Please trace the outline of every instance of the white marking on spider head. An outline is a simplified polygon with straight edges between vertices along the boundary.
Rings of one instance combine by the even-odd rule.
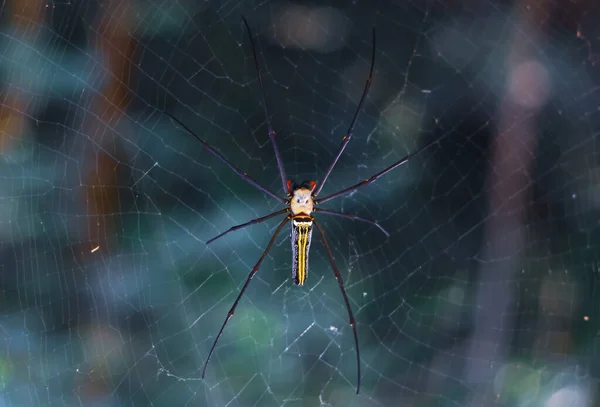
[[[314,202],[312,196],[312,191],[307,188],[299,188],[294,190],[290,203],[290,208],[293,215],[297,215],[301,214],[310,215],[314,208]]]

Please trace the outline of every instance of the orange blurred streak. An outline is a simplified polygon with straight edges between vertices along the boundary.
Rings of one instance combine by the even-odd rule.
[[[36,32],[44,12],[46,2],[39,0],[13,0],[8,6],[9,10],[11,10],[11,22],[16,29],[25,35],[29,32]]]
[[[111,134],[104,138],[105,132],[112,132],[112,128],[118,127],[118,123],[130,103],[131,97],[129,90],[130,68],[131,60],[136,48],[136,43],[131,34],[134,30],[131,17],[132,10],[128,0],[113,0],[104,5],[105,13],[99,16],[94,32],[99,33],[96,41],[106,60],[109,81],[104,90],[95,100],[92,109],[99,117],[90,120],[86,126],[86,131],[98,146],[107,146],[106,140],[110,143],[109,149],[113,148],[118,149],[119,142],[110,142],[119,138]],[[95,247],[99,246],[107,252],[112,248],[115,228],[111,216],[119,211],[118,188],[118,173],[119,163],[116,157],[120,156],[119,150],[106,153],[99,147],[95,157],[95,170],[91,172],[85,183],[85,200],[89,217],[88,228],[89,240],[81,250],[83,255],[90,255]]]
[[[134,29],[130,16],[129,2],[125,0],[112,0],[104,8],[108,12],[99,21],[96,32],[100,33],[100,48],[102,52],[108,59],[108,68],[112,79],[105,91],[98,99],[96,108],[103,123],[113,125],[119,120],[121,115],[127,107],[131,98],[129,90],[130,64],[137,45],[130,32]],[[109,10],[114,10],[115,14],[110,14]]]
[[[26,114],[29,103],[29,96],[7,87],[2,92],[2,100],[0,106],[0,154],[9,149],[14,140],[18,139],[23,128],[24,115]],[[5,6],[11,11],[9,18],[11,26],[15,30],[14,35],[18,37],[33,37],[37,36],[40,23],[43,18],[45,6],[43,2],[39,0],[14,0]]]
[[[86,176],[83,197],[89,217],[88,231],[89,240],[73,250],[74,254],[81,256],[83,261],[87,258],[98,255],[97,249],[107,254],[114,250],[115,230],[114,220],[119,212],[119,157],[123,156],[120,150],[119,135],[112,132],[116,129],[131,100],[129,86],[131,60],[136,48],[136,43],[131,33],[135,31],[131,17],[133,10],[129,0],[112,0],[103,5],[104,13],[98,16],[97,24],[93,31],[96,35],[93,43],[97,44],[105,60],[108,82],[102,92],[97,96],[92,105],[92,114],[87,115],[83,130],[93,141],[95,152],[93,171]],[[76,386],[79,395],[86,403],[105,396],[114,384],[110,381],[109,361],[99,363],[92,360],[86,369],[88,373],[81,375]],[[93,332],[104,329],[100,326],[88,328]]]

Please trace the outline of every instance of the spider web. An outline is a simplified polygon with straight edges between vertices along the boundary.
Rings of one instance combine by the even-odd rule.
[[[597,8],[592,1],[516,3],[502,1],[314,2],[306,6],[291,2],[105,1],[46,2],[33,0],[2,3],[2,172],[1,181],[2,313],[1,406],[383,406],[596,405],[598,378],[596,275],[599,267],[597,137],[600,131]],[[361,393],[356,395],[356,353],[346,310],[318,233],[314,233],[307,284],[302,287],[292,285],[289,229],[284,227],[227,326],[202,380],[202,366],[229,308],[274,231],[276,219],[235,232],[207,246],[206,241],[232,226],[280,209],[282,205],[240,179],[160,111],[171,112],[243,170],[278,194],[282,184],[267,133],[250,47],[240,16],[245,15],[253,29],[277,140],[289,178],[299,181],[322,178],[355,111],[369,67],[372,26],[378,31],[374,82],[352,139],[323,190],[322,197],[367,178],[429,142],[439,141],[378,181],[323,206],[377,221],[391,233],[389,239],[369,224],[319,214],[356,317],[361,355]]]

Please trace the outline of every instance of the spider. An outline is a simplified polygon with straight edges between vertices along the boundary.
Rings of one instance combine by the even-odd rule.
[[[274,150],[285,198],[278,195],[235,166],[217,150],[201,138],[182,122],[167,111],[161,112],[178,124],[200,142],[202,146],[235,172],[241,178],[259,190],[284,204],[285,208],[259,218],[234,226],[205,243],[209,244],[231,232],[265,221],[279,215],[287,214],[277,227],[260,258],[250,272],[243,286],[228,313],[213,343],[203,368],[202,378],[204,378],[208,364],[227,323],[233,315],[251,280],[257,272],[285,223],[291,220],[291,239],[293,256],[292,267],[292,277],[296,285],[301,286],[305,283],[308,269],[308,259],[314,225],[320,235],[331,267],[340,289],[349,317],[349,323],[353,331],[357,365],[357,379],[356,394],[360,392],[360,356],[356,324],[342,278],[334,260],[328,241],[322,228],[312,215],[313,212],[341,217],[364,222],[376,227],[389,238],[389,233],[376,222],[355,215],[322,209],[318,206],[336,198],[352,193],[359,188],[370,184],[394,169],[404,164],[412,157],[433,144],[431,142],[372,176],[352,186],[345,188],[320,199],[316,199],[351,138],[358,118],[372,82],[375,59],[376,43],[375,28],[372,32],[372,51],[370,67],[362,95],[346,134],[342,139],[336,155],[319,183],[312,181],[305,181],[299,184],[287,179],[283,163],[276,142],[276,134],[271,123],[261,71],[258,61],[251,29],[246,19],[242,17],[249,38],[267,126],[269,138]]]

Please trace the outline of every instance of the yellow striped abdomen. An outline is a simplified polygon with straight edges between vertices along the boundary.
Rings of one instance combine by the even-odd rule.
[[[311,241],[313,224],[311,216],[297,216],[292,219],[292,223],[291,240],[293,253],[292,270],[292,277],[297,285],[302,286],[306,279],[308,268],[308,260]]]

